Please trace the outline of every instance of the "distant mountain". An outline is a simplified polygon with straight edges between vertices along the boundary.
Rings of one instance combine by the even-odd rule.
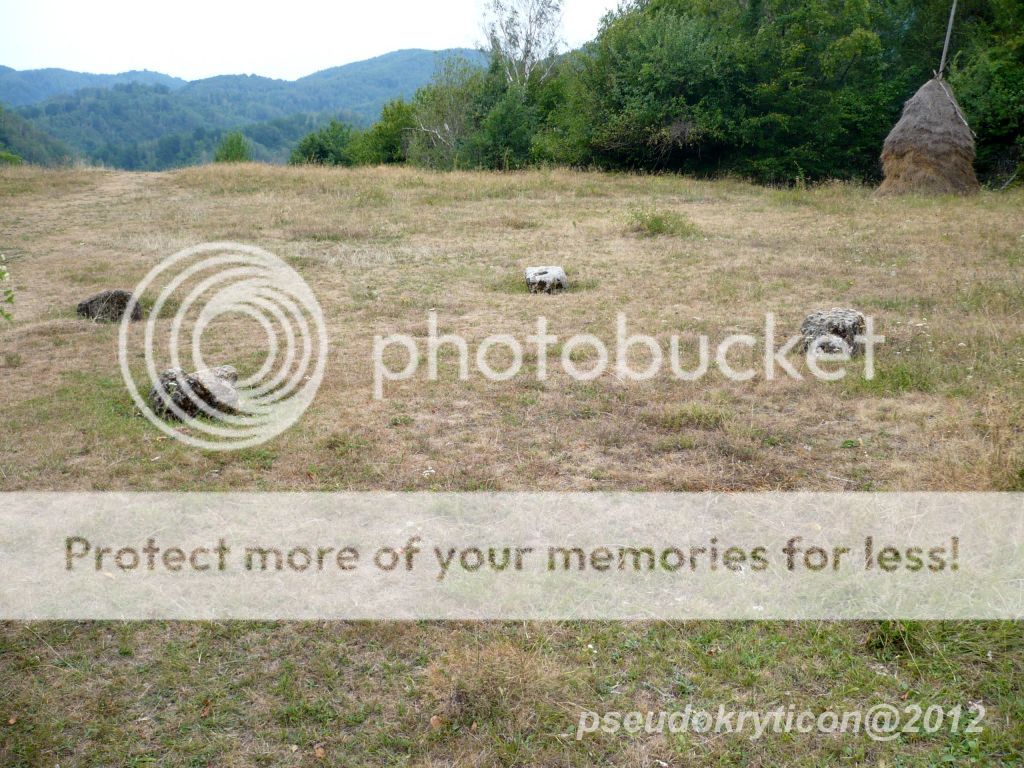
[[[165,86],[172,89],[186,85],[187,81],[157,72],[141,71],[132,71],[116,74],[97,74],[83,73],[60,69],[45,69],[18,71],[7,67],[0,67],[0,103],[13,107],[38,103],[54,96],[71,93],[86,88],[108,88],[118,84],[131,83]]]
[[[122,168],[156,170],[208,160],[216,140],[226,130],[240,129],[251,137],[257,158],[283,162],[292,146],[303,134],[334,117],[361,127],[374,121],[387,100],[410,96],[429,81],[442,59],[459,55],[483,65],[484,55],[472,49],[428,50],[413,49],[393,52],[376,58],[321,71],[291,82],[252,75],[224,75],[178,85],[126,83],[82,89],[19,108],[19,114],[93,160]]]
[[[42,165],[54,165],[68,160],[74,155],[70,148],[11,111],[0,108],[0,153],[6,152],[30,163]]]

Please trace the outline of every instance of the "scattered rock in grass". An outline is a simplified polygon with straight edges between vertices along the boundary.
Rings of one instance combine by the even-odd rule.
[[[556,266],[532,267],[526,269],[525,274],[527,287],[530,293],[546,293],[550,294],[568,290],[569,286],[567,275],[562,267]]]
[[[239,412],[239,398],[234,386],[238,377],[236,369],[228,364],[187,374],[180,368],[167,369],[160,374],[158,383],[149,391],[149,404],[158,417],[172,420],[179,419],[171,404],[176,406],[189,417],[212,415],[203,410],[202,404],[206,405],[218,414],[234,414]]]
[[[108,290],[97,294],[77,304],[77,314],[82,317],[99,321],[120,322],[132,300],[132,294],[123,290]],[[132,308],[130,320],[137,321],[143,317],[141,308],[137,302]]]
[[[800,332],[803,337],[801,348],[805,351],[819,339],[824,339],[816,346],[819,351],[827,353],[847,352],[851,354],[856,354],[863,350],[863,344],[856,341],[856,336],[864,334],[866,328],[864,315],[860,312],[852,309],[834,308],[826,311],[817,311],[807,316],[801,325]]]

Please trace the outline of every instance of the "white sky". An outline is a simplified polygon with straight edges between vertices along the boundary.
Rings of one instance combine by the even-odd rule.
[[[155,3],[144,0],[0,0],[0,64],[19,69],[54,67],[97,73],[112,73],[135,69],[158,71],[191,80],[219,74],[252,74],[293,79],[319,70],[405,48],[436,49],[477,46],[483,38],[480,20],[484,0],[372,0],[367,1],[297,0],[269,3],[205,0],[178,0],[172,3]],[[618,4],[616,0],[564,0],[564,38],[572,48],[594,37],[600,17]]]

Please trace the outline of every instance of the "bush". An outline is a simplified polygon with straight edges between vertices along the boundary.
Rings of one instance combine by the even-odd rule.
[[[406,161],[408,146],[415,123],[413,106],[400,98],[386,104],[383,108],[379,121],[368,130],[355,134],[351,140],[349,153],[354,163],[370,165],[401,163]]]
[[[525,89],[517,86],[507,88],[504,94],[490,110],[483,121],[481,128],[481,160],[486,167],[507,170],[521,168],[529,162],[532,139],[537,127],[537,120]]]
[[[353,165],[355,161],[352,155],[353,132],[351,127],[336,120],[332,120],[329,125],[304,137],[293,150],[289,160],[290,164],[345,165]]]
[[[10,152],[4,150],[0,150],[0,166],[7,165],[21,165],[23,162],[22,158]]]
[[[664,235],[687,237],[696,236],[699,232],[698,228],[685,215],[670,211],[663,211],[645,208],[638,208],[630,211],[629,222],[629,231],[648,237],[652,237]]]
[[[252,160],[250,148],[243,134],[239,132],[231,132],[224,136],[217,148],[214,157],[214,162],[221,163],[247,162]]]

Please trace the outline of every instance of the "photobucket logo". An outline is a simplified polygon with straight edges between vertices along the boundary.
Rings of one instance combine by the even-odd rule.
[[[311,403],[322,381],[327,355],[327,338],[321,309],[314,294],[299,274],[275,255],[254,246],[229,242],[206,243],[182,250],[157,264],[134,289],[119,330],[119,362],[124,381],[138,409],[165,434],[195,447],[212,450],[242,449],[263,443],[293,425]],[[216,324],[232,322],[232,316],[254,322],[265,334],[263,362],[254,373],[239,379],[230,359],[218,360],[213,367],[203,358],[202,339]],[[148,397],[141,394],[130,366],[140,356],[133,345],[131,316],[143,296],[153,299],[142,338]]]
[[[769,381],[781,375],[800,381],[805,377],[793,364],[790,356],[802,351],[810,375],[824,381],[838,381],[848,374],[845,365],[863,353],[863,378],[873,380],[875,347],[886,339],[874,333],[873,318],[864,318],[864,331],[848,339],[828,333],[812,338],[797,333],[776,345],[777,329],[775,314],[766,313],[763,338],[748,334],[726,335],[712,350],[711,338],[702,333],[696,340],[697,365],[684,367],[681,352],[683,343],[677,333],[669,338],[667,351],[656,337],[630,331],[626,314],[617,313],[613,350],[597,335],[580,333],[562,341],[556,363],[567,376],[577,381],[592,381],[610,372],[623,381],[647,381],[663,374],[667,363],[670,375],[679,381],[694,382],[705,378],[713,367],[728,380],[745,383],[761,373]],[[547,317],[538,317],[535,332],[521,341],[508,333],[486,336],[471,356],[469,341],[457,334],[439,334],[437,312],[429,312],[425,351],[428,381],[439,380],[439,353],[444,347],[458,354],[458,379],[469,380],[471,357],[479,374],[489,381],[506,381],[520,374],[524,365],[524,348],[536,353],[536,380],[545,382],[549,377],[551,350],[561,342],[558,336],[549,333]],[[384,399],[385,382],[407,381],[418,374],[423,356],[416,338],[406,334],[394,334],[373,339],[374,399]],[[384,357],[392,347],[406,358],[403,368],[390,367]],[[744,349],[761,356],[757,365],[736,363],[736,359]],[[500,368],[491,361],[497,350],[505,350],[506,363]],[[587,352],[592,359],[585,367],[576,359]],[[633,350],[644,352],[644,363],[638,363]],[[839,362],[840,367],[822,367]]]

